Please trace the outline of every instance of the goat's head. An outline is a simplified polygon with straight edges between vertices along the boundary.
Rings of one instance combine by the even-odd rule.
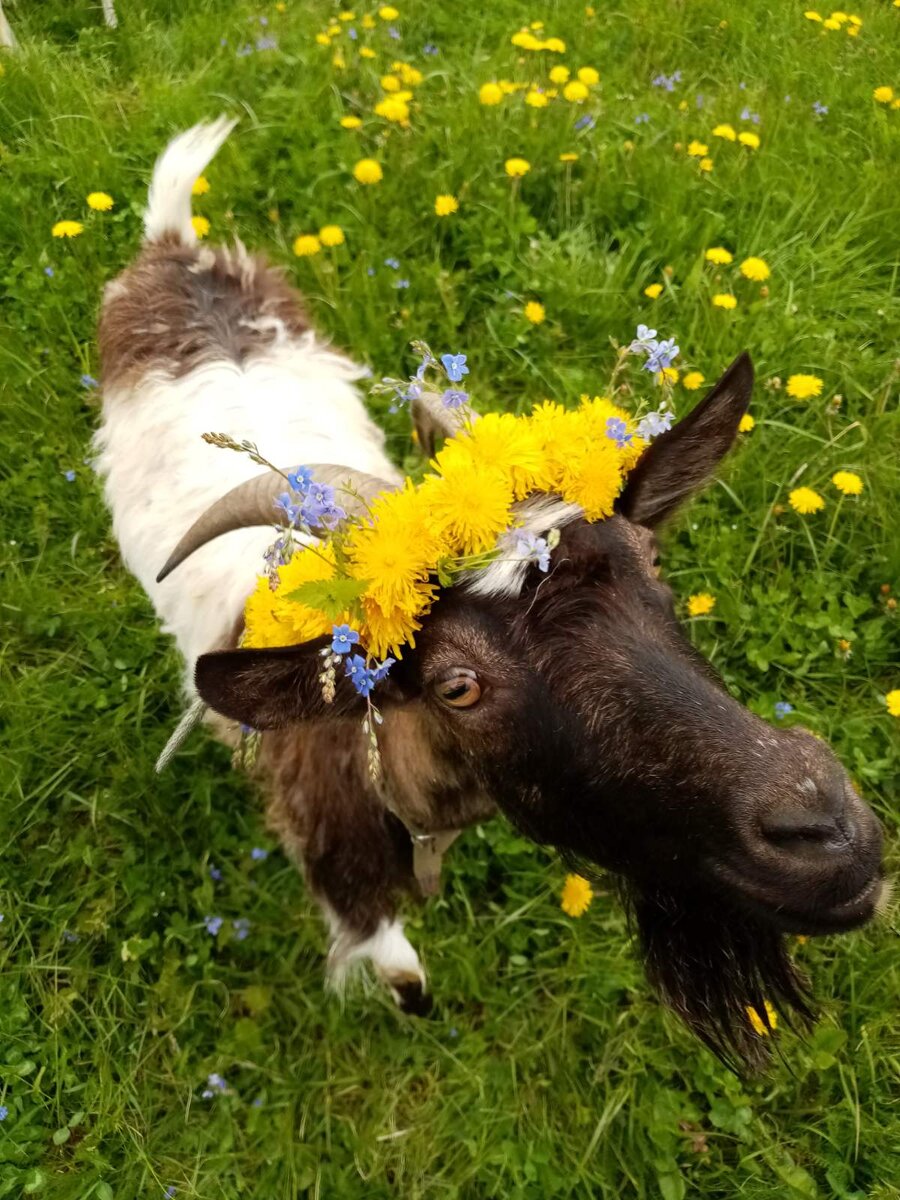
[[[667,1002],[720,1054],[753,1062],[763,1051],[747,1020],[747,1004],[762,1014],[766,997],[806,1015],[805,990],[784,948],[784,934],[842,931],[869,919],[881,892],[881,827],[825,744],[801,729],[774,729],[738,703],[691,645],[676,617],[671,591],[658,575],[655,529],[685,497],[708,479],[733,441],[752,388],[752,368],[744,355],[691,414],[653,443],[632,472],[613,517],[592,525],[576,517],[564,526],[548,575],[536,569],[485,575],[441,593],[416,640],[380,690],[388,786],[433,791],[436,804],[449,781],[485,793],[529,838],[555,846],[585,873],[594,865],[617,873],[635,917],[649,973]],[[361,703],[348,685],[330,708],[323,703],[318,680],[321,642],[275,650],[241,650],[203,656],[197,666],[198,689],[214,709],[263,729],[305,720],[344,719]],[[412,736],[417,754],[403,756]]]

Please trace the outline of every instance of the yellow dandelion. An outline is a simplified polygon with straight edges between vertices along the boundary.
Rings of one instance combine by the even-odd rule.
[[[532,89],[525,93],[524,99],[526,104],[534,108],[539,108],[546,107],[549,103],[548,95],[536,89]]]
[[[377,23],[374,17],[371,13],[367,13],[362,16],[361,23],[362,27],[367,30],[371,30],[375,28]]]
[[[643,294],[649,298],[654,300],[660,296],[663,290],[663,285],[660,283],[653,283],[644,288]]]
[[[206,194],[210,191],[210,185],[207,179],[204,175],[199,175],[192,185],[192,195],[199,196]]]
[[[338,14],[338,19],[343,22],[349,22],[355,20],[356,16],[354,12],[345,10]]]
[[[835,31],[841,29],[841,22],[831,17],[829,17],[823,21],[823,27],[830,31]]]
[[[442,475],[428,477],[420,487],[427,500],[430,530],[463,554],[478,554],[492,547],[509,522],[509,511],[512,495],[506,476],[502,471],[461,458],[442,464]],[[459,503],[463,495],[466,503]]]
[[[365,46],[360,48],[359,53],[360,57],[369,60],[376,58],[376,52],[370,47]]]
[[[104,192],[92,192],[85,198],[89,208],[95,211],[105,212],[111,210],[114,205],[113,197]]]
[[[705,253],[705,257],[707,261],[717,265],[729,265],[733,260],[733,255],[728,250],[720,246],[707,249]]]
[[[604,436],[593,442],[571,450],[563,475],[559,490],[563,498],[582,507],[588,521],[600,520],[610,515],[622,484],[622,459],[612,440]]]
[[[727,293],[718,293],[712,296],[712,305],[727,310],[734,310],[737,306],[737,299],[733,294]]]
[[[479,91],[479,100],[482,105],[491,106],[499,105],[502,101],[504,93],[499,84],[495,82],[489,82],[482,85]]]
[[[301,257],[308,257],[313,256],[321,250],[321,243],[318,236],[311,234],[306,234],[297,236],[293,244],[293,251],[296,256]]]
[[[572,80],[566,84],[563,90],[563,97],[568,101],[574,103],[581,103],[589,97],[589,91],[587,85],[580,80]]]
[[[514,157],[506,160],[505,165],[505,170],[507,175],[513,178],[519,178],[524,176],[530,171],[531,167],[530,163],[523,158],[518,157]]]
[[[704,593],[693,594],[688,598],[687,605],[689,616],[694,617],[706,615],[712,612],[716,604],[716,598],[710,593],[702,592]]]
[[[546,314],[544,305],[537,301],[529,301],[524,308],[524,315],[529,322],[536,325],[541,323],[545,320]]]
[[[699,162],[699,167],[702,172],[711,172],[714,166],[712,158],[704,157]]]
[[[569,874],[565,880],[560,899],[560,907],[566,915],[575,918],[580,917],[586,913],[591,904],[593,897],[593,891],[589,882],[578,874]]]
[[[398,71],[402,81],[406,87],[414,87],[420,85],[424,79],[422,72],[409,64],[401,62],[393,63],[393,70]]]
[[[566,50],[566,44],[562,39],[555,37],[550,37],[544,42],[542,48],[552,53],[564,54]]]
[[[570,74],[569,68],[563,65],[559,65],[552,67],[549,73],[549,78],[551,82],[557,85],[563,85],[569,80]]]
[[[682,384],[685,389],[693,391],[699,389],[705,381],[704,375],[698,371],[690,371],[685,374],[682,379]]]
[[[740,272],[748,279],[757,282],[762,282],[770,277],[770,269],[767,263],[762,258],[756,257],[749,257],[740,263]]]
[[[596,86],[599,82],[600,77],[598,71],[592,67],[581,67],[577,73],[578,79],[584,84],[589,87]]]
[[[735,142],[737,136],[733,127],[729,124],[719,124],[712,130],[712,136]]]
[[[758,149],[761,143],[761,139],[755,132],[749,131],[741,131],[738,136],[739,143],[752,149]]]
[[[848,471],[842,470],[835,473],[832,477],[832,483],[842,494],[854,496],[861,494],[863,490],[863,480],[858,474]]]
[[[896,717],[900,717],[900,689],[893,689],[885,695],[885,699],[888,713],[892,716]]]
[[[873,97],[877,102],[886,104],[891,102],[894,98],[894,92],[892,86],[879,86],[874,89],[873,93]]]
[[[396,7],[390,5],[386,5],[379,8],[378,15],[383,21],[392,21],[398,19],[400,14]]]
[[[751,1005],[746,1006],[746,1011],[750,1023],[755,1033],[762,1037],[766,1037],[777,1028],[778,1020],[776,1011],[768,1000],[764,1000],[764,1005],[766,1020],[762,1018],[757,1010]]]
[[[451,194],[440,194],[435,198],[434,208],[435,214],[439,217],[446,217],[459,211],[459,203],[455,196]]]
[[[823,380],[815,375],[807,374],[793,374],[787,380],[786,391],[788,396],[798,399],[810,399],[820,395],[823,387]]]
[[[692,140],[688,145],[687,150],[687,154],[692,157],[696,157],[701,158],[706,156],[708,152],[708,145],[697,140]]]
[[[673,385],[679,381],[680,373],[675,367],[664,367],[661,371],[657,373],[656,380],[659,385],[666,383]]]
[[[564,152],[559,155],[559,161],[563,163],[572,163],[578,160],[579,156],[576,152]]]
[[[256,588],[247,601],[245,612],[245,632],[243,645],[250,648],[292,645],[308,641],[330,631],[332,623],[323,613],[287,599],[287,595],[304,583],[332,578],[334,574],[333,552],[326,542],[319,549],[319,554],[309,550],[300,550],[293,555],[289,563],[279,569],[279,583],[276,591],[272,592],[267,576],[259,577]]]
[[[322,245],[326,247],[335,247],[344,244],[345,240],[345,234],[341,227],[335,224],[331,224],[322,227],[319,231],[319,239]]]
[[[387,74],[381,77],[380,82],[382,89],[387,92],[395,92],[401,90],[401,81],[398,76],[391,74]]]
[[[198,239],[202,239],[206,237],[210,230],[210,221],[205,217],[196,215],[191,217],[191,222],[194,232]]]
[[[410,114],[410,107],[405,101],[394,95],[388,95],[375,105],[374,111],[376,115],[394,123],[403,124],[408,122]]]
[[[363,122],[358,116],[348,115],[341,118],[340,123],[341,127],[348,130],[354,130],[360,128]]]
[[[754,417],[748,413],[745,413],[741,418],[739,423],[738,430],[741,433],[747,433],[752,431],[756,423]]]
[[[825,505],[825,500],[820,494],[808,487],[802,487],[792,490],[788,498],[790,506],[803,515],[813,514],[821,510]]]
[[[69,220],[62,220],[53,225],[51,235],[56,238],[73,238],[78,236],[82,233],[84,228],[83,224],[77,221]]]
[[[370,158],[365,158],[358,161],[353,168],[353,174],[356,181],[363,185],[373,185],[379,183],[383,177],[383,172],[381,166],[378,161]]]
[[[823,19],[820,13],[814,10],[806,10],[803,15],[807,19],[814,22],[822,22]]]
[[[548,483],[547,467],[540,434],[530,420],[521,420],[509,414],[488,413],[476,421],[459,437],[446,445],[435,460],[442,470],[462,458],[479,466],[502,471],[516,499],[521,499]]]

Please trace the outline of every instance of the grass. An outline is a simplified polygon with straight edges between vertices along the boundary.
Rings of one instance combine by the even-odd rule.
[[[644,983],[614,898],[602,893],[579,922],[560,913],[561,866],[499,823],[468,832],[451,853],[442,896],[408,917],[437,993],[433,1020],[403,1020],[380,991],[360,984],[342,1005],[323,993],[324,930],[300,880],[264,830],[258,804],[220,747],[195,737],[161,779],[152,764],[179,712],[179,663],[120,561],[87,456],[98,397],[79,377],[99,373],[93,329],[102,285],[135,254],[150,163],[171,133],[222,110],[242,115],[240,127],[208,172],[212,190],[195,202],[218,240],[236,234],[286,265],[322,329],[381,374],[402,372],[413,336],[470,355],[479,407],[525,408],[536,399],[602,391],[620,343],[641,319],[678,338],[684,362],[711,379],[745,346],[757,361],[756,422],[722,476],[669,533],[663,561],[678,595],[710,590],[718,604],[691,632],[742,700],[771,720],[777,700],[833,743],[897,842],[898,727],[882,697],[900,684],[894,595],[900,562],[897,532],[900,112],[872,100],[875,86],[900,83],[900,12],[886,0],[863,0],[859,37],[804,21],[801,3],[599,4],[596,18],[569,0],[531,11],[511,0],[476,7],[404,3],[393,42],[385,22],[362,34],[377,58],[360,60],[344,33],[345,71],[316,40],[332,10],[305,0],[261,7],[234,0],[120,0],[121,29],[107,32],[90,0],[10,6],[23,47],[0,79],[2,270],[2,708],[5,713],[0,904],[0,1197],[216,1197],[403,1197],[898,1198],[900,954],[890,916],[856,935],[799,945],[824,1012],[809,1038],[778,1032],[779,1057],[767,1078],[740,1083],[658,1008]],[[576,133],[570,105],[480,107],[476,90],[489,78],[545,79],[552,55],[515,51],[509,35],[536,15],[570,44],[563,62],[596,65],[603,80],[587,106],[598,125]],[[381,75],[396,55],[425,72],[409,132],[371,117]],[[337,221],[348,245],[309,260],[291,257],[294,236]],[[826,496],[824,513],[800,518],[786,503],[796,480]],[[374,402],[399,460],[411,452],[407,419]],[[820,398],[794,402],[777,383],[800,371],[824,379]],[[737,274],[736,262],[753,253],[772,266],[767,297]],[[839,467],[858,471],[866,486],[858,501],[841,500],[828,480]],[[349,170],[366,153],[384,163],[384,183],[362,190]],[[709,136],[721,121],[760,132],[758,151]],[[715,169],[704,176],[682,148],[694,137],[709,143]],[[49,237],[58,218],[85,220],[85,234],[69,243]],[[116,197],[111,214],[88,214],[83,197],[99,188]],[[513,188],[502,169],[511,154],[531,160],[532,172]],[[721,243],[736,253],[735,267],[705,266],[703,249]],[[441,222],[432,213],[436,193],[458,194],[461,212]],[[200,1099],[209,1072],[226,1075],[229,1095]],[[547,322],[529,327],[521,312],[530,298],[546,305]],[[236,56],[237,47],[267,33],[279,48]],[[683,78],[671,94],[649,80],[678,68]],[[734,288],[737,310],[714,309],[710,295]],[[340,129],[340,115],[363,113],[360,133]],[[215,940],[203,928],[209,913],[227,918]],[[251,935],[239,941],[230,922],[247,917]],[[641,292],[655,280],[666,286],[652,304]]]

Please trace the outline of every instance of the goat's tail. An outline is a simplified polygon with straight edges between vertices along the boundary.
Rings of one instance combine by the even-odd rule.
[[[191,197],[194,183],[224,142],[237,121],[223,115],[213,122],[194,126],[171,141],[156,162],[150,186],[144,223],[146,240],[155,240],[174,233],[184,244],[193,245],[198,240],[191,221]]]

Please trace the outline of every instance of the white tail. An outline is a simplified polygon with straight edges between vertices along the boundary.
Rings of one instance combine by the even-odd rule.
[[[191,221],[191,196],[194,182],[215,155],[234,127],[236,120],[222,116],[210,124],[198,124],[172,140],[157,160],[150,185],[145,221],[145,235],[148,240],[158,239],[167,234],[176,233],[186,244],[194,244],[197,239]]]

